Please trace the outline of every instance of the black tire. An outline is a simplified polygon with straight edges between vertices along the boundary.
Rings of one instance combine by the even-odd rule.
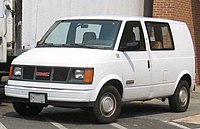
[[[92,112],[93,111],[93,107],[82,107],[81,109],[87,112]]]
[[[178,85],[178,86],[174,94],[174,96],[173,94],[170,98],[169,96],[169,105],[171,110],[175,112],[185,112],[187,109],[189,105],[190,99],[190,90],[188,82],[184,80],[182,80]]]
[[[21,115],[26,116],[32,116],[37,115],[42,111],[43,107],[43,106],[35,104],[23,103],[17,102],[13,102],[13,106],[16,112]]]
[[[110,85],[106,85],[101,91],[99,94],[95,103],[93,111],[96,118],[99,123],[108,123],[113,122],[119,117],[121,110],[121,96],[119,92],[114,86]]]

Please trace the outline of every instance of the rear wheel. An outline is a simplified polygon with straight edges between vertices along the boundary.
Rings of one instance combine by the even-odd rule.
[[[113,86],[111,85],[107,85],[106,87],[102,89],[95,103],[94,109],[94,113],[98,121],[98,122],[103,123],[109,123],[114,121],[119,117],[121,110],[121,95],[120,95],[118,90]]]
[[[178,85],[178,86],[174,94],[174,95],[169,98],[169,105],[171,110],[177,112],[182,112],[186,111],[189,105],[190,99],[190,91],[188,82],[184,80],[182,80]]]
[[[17,102],[13,102],[13,106],[16,112],[20,114],[21,115],[29,116],[33,115],[37,115],[42,111],[43,107],[43,106],[35,104],[23,103]]]

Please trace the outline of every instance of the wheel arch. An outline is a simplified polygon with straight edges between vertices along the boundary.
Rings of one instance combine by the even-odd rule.
[[[123,92],[123,88],[122,84],[119,80],[115,79],[113,79],[108,81],[103,85],[103,88],[102,86],[101,90],[105,87],[111,85],[113,85],[119,92],[122,98]]]
[[[174,91],[174,93],[179,83],[183,80],[187,81],[187,82],[189,85],[190,90],[194,89],[193,88],[193,83],[191,74],[187,71],[183,71],[179,76],[177,80],[176,79],[176,83]]]
[[[179,82],[183,80],[187,81],[188,85],[189,83],[189,88],[191,88],[192,82],[191,76],[188,74],[184,74],[181,78]]]
[[[123,94],[123,90],[124,92],[123,87],[122,79],[118,76],[114,75],[115,76],[112,75],[108,76],[101,80],[98,84],[95,90],[96,93],[92,95],[96,95],[91,98],[95,98],[93,99],[96,100],[98,96],[102,89],[110,84],[114,86],[119,92],[122,98]]]

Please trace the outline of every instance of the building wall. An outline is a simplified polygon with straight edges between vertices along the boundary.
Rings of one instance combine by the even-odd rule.
[[[200,44],[200,4],[199,0],[154,0],[153,3],[153,17],[161,18],[165,18],[182,21],[187,23],[188,26],[192,35],[193,40],[195,49],[196,59],[196,80],[197,84],[200,84],[200,50],[199,52]]]
[[[196,65],[198,66],[196,70],[197,71],[198,79],[198,84],[200,84],[200,1],[198,0],[191,0],[192,2],[192,9],[193,17],[194,33],[194,38],[196,49],[196,56],[197,60],[196,61]]]
[[[174,10],[175,6],[175,0],[166,0],[168,1],[164,0],[154,0],[153,3],[153,17],[162,18],[166,18],[173,19],[175,18],[174,14],[175,16],[175,8]]]

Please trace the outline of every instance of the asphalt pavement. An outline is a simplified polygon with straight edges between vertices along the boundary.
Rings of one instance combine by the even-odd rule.
[[[138,102],[134,102],[123,105],[121,114],[119,118],[116,122],[108,124],[98,124],[94,121],[94,117],[92,113],[79,109],[62,108],[49,106],[42,111],[38,116],[31,116],[29,117],[25,116],[21,116],[15,112],[13,108],[11,103],[4,103],[0,104],[0,129],[60,129],[200,129],[200,86],[198,86],[195,91],[191,92],[191,102],[189,107],[186,112],[180,113],[171,112],[168,105],[168,101],[162,102],[155,99],[150,101]]]
[[[94,117],[92,113],[79,109],[62,108],[49,106],[42,111],[38,116],[21,116],[15,112],[13,108],[11,103],[4,103],[0,104],[0,129],[60,129],[200,129],[200,90],[199,86],[191,95],[191,102],[189,107],[186,112],[180,113],[171,112],[167,101],[163,102],[155,99],[150,101],[140,102],[134,102],[123,105],[121,114],[119,118],[116,122],[108,124],[98,124],[94,121]]]

